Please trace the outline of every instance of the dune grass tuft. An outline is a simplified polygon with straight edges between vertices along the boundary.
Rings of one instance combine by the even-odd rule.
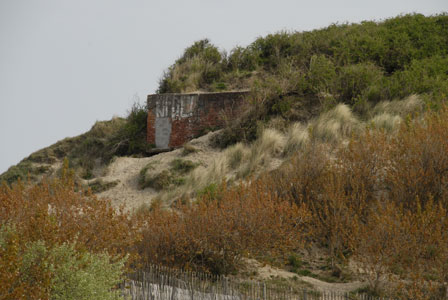
[[[228,164],[229,168],[233,170],[238,168],[247,158],[249,156],[249,152],[250,152],[247,146],[246,146],[241,143],[238,143],[228,148],[225,152],[226,158],[227,156]]]
[[[416,113],[422,111],[424,107],[424,103],[420,96],[416,95],[411,95],[406,98],[402,100],[388,101],[384,101],[380,102],[373,108],[372,113],[373,116],[381,114],[386,113],[393,115],[398,115],[402,117],[406,117],[407,115]]]
[[[287,139],[286,144],[284,149],[284,153],[285,155],[289,155],[302,149],[307,145],[310,140],[309,129],[308,127],[303,125],[300,123],[295,123],[290,126],[290,127],[287,133]]]
[[[312,125],[312,133],[314,138],[323,142],[335,142],[341,140],[342,138],[350,136],[353,132],[358,131],[361,127],[360,121],[357,118],[352,112],[349,106],[345,104],[338,104],[335,108],[327,112],[322,114]]]
[[[398,128],[398,125],[402,122],[402,118],[401,117],[397,115],[392,115],[387,113],[383,113],[376,116],[370,120],[370,124],[375,128],[380,128],[384,129],[389,132],[394,130],[394,129]]]
[[[238,174],[238,176],[243,178],[256,171],[257,169],[262,168],[269,164],[269,163],[273,157],[278,156],[282,153],[286,144],[286,139],[284,135],[280,132],[274,129],[269,128],[264,130],[262,134],[251,146],[250,153],[247,162],[243,165]]]

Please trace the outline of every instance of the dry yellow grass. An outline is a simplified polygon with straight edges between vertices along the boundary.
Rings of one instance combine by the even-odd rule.
[[[312,132],[313,138],[323,142],[336,142],[346,137],[349,137],[352,133],[357,131],[361,129],[361,124],[357,117],[353,114],[350,108],[345,104],[338,104],[335,108],[323,114],[312,123]]]
[[[268,166],[272,158],[278,156],[283,153],[286,143],[286,139],[284,135],[280,132],[274,129],[269,128],[264,130],[262,134],[250,147],[250,153],[246,163],[242,165],[238,173],[238,177],[245,177],[255,172]]]
[[[225,156],[227,157],[228,163],[229,168],[233,170],[238,168],[241,164],[242,162],[246,161],[250,154],[250,149],[249,151],[248,147],[241,143],[234,144],[236,145],[231,146],[225,150]]]
[[[375,128],[380,128],[384,129],[388,131],[392,131],[397,128],[398,128],[398,125],[402,122],[402,118],[400,116],[396,115],[392,115],[388,113],[384,113],[377,115],[370,120],[370,124]]]
[[[286,144],[284,149],[284,153],[286,156],[294,153],[301,150],[309,143],[310,139],[309,128],[305,126],[300,123],[294,123],[289,129],[287,133],[287,139]]]
[[[398,115],[402,117],[418,112],[422,111],[424,107],[424,103],[422,99],[417,95],[411,95],[406,98],[402,100],[388,101],[384,101],[380,102],[373,108],[372,112],[372,116],[379,115],[383,113],[387,113],[393,115]]]

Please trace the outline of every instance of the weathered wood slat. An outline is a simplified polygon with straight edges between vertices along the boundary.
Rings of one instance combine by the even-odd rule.
[[[159,266],[149,266],[146,270],[134,273],[129,275],[129,279],[125,283],[121,285],[121,294],[128,300],[242,300],[268,300],[272,299],[317,300],[379,300],[381,299],[362,294],[335,293],[331,291],[325,292],[310,292],[306,290],[298,291],[288,287],[271,286],[265,283],[257,282],[237,282],[223,276],[215,276],[210,274],[171,269]]]

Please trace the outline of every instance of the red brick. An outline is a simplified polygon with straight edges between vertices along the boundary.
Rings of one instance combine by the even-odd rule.
[[[241,113],[245,96],[248,92],[241,92],[208,93],[194,94],[170,94],[148,95],[148,111],[147,142],[150,144],[155,144],[156,128],[155,123],[156,117],[168,118],[171,125],[171,132],[168,147],[173,148],[180,147],[186,142],[204,133],[209,130],[214,130],[223,126],[226,120],[230,121],[237,117]]]

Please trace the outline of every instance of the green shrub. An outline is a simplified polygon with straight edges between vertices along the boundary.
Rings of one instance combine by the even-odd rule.
[[[228,68],[231,70],[243,70],[254,71],[258,66],[258,61],[259,59],[257,53],[256,53],[250,49],[236,46],[238,47],[233,48],[228,58]]]
[[[437,99],[442,98],[448,94],[448,57],[436,56],[419,60],[413,60],[403,71],[397,72],[390,79],[389,84],[390,98],[403,98],[411,94],[431,94]]]
[[[211,183],[203,188],[197,192],[197,196],[198,198],[202,198],[209,199],[209,200],[216,199],[219,191],[219,186],[215,183]]]
[[[30,276],[35,276],[39,274],[30,274],[38,265],[44,272],[48,271],[52,274],[50,290],[51,299],[76,300],[105,299],[120,299],[119,294],[114,289],[118,283],[122,281],[125,260],[120,260],[113,262],[113,258],[106,254],[91,254],[87,252],[83,253],[77,252],[72,245],[64,244],[48,250],[43,241],[37,241],[28,246],[23,255],[23,262],[21,267],[21,271],[26,281],[32,280]]]
[[[120,260],[113,262],[113,258],[106,254],[77,253],[71,245],[63,245],[52,250],[50,256],[55,263],[51,269],[55,276],[52,278],[52,299],[77,300],[86,299],[117,299],[121,298],[118,292],[113,290],[119,282],[122,282],[123,277],[125,260]]]
[[[267,68],[270,69],[277,67],[283,57],[288,57],[292,56],[297,53],[300,49],[296,42],[296,36],[285,31],[280,32],[275,34],[270,34],[263,38],[259,38],[252,44],[248,47],[257,54],[259,62]]]
[[[227,84],[223,82],[215,82],[213,85],[213,90],[219,91],[223,91],[227,89]]]
[[[189,155],[190,154],[198,152],[199,150],[193,146],[187,143],[188,144],[184,144],[183,147],[182,155],[185,156]]]
[[[0,263],[3,272],[8,272],[8,274],[1,274],[2,282],[5,286],[0,286],[0,295],[9,299],[65,299],[101,299],[105,300],[114,299],[120,299],[118,291],[115,290],[117,286],[124,278],[124,265],[127,259],[125,258],[112,257],[107,254],[94,254],[84,251],[75,250],[75,244],[51,245],[40,240],[29,243],[19,231],[19,226],[1,224],[0,229]]]
[[[27,161],[22,161],[17,165],[10,167],[5,173],[1,174],[0,178],[0,182],[4,180],[7,184],[11,184],[19,179],[23,180],[27,179],[28,175],[30,175],[32,180],[32,169],[33,171],[32,163]]]
[[[138,183],[140,188],[145,189],[143,188],[147,187],[146,179],[148,175],[148,173],[147,175],[148,170],[154,170],[154,166],[153,166],[155,162],[150,162],[147,164],[140,170],[139,175],[139,179]]]
[[[381,98],[378,94],[378,90],[375,89],[376,85],[380,84],[383,75],[380,68],[371,63],[364,63],[362,64],[358,64],[345,66],[340,69],[339,74],[338,93],[340,101],[351,104],[355,104],[356,101],[361,99],[366,100],[377,101]]]
[[[159,84],[158,93],[181,92],[194,91],[211,85],[215,82],[219,82],[224,68],[223,61],[223,55],[219,52],[218,48],[211,44],[207,38],[196,42],[191,46],[184,50],[184,54],[165,72]]]
[[[307,74],[307,85],[311,92],[315,93],[326,92],[332,93],[334,92],[337,75],[336,72],[336,68],[332,60],[324,55],[312,55],[310,62],[309,70]]]
[[[189,160],[175,159],[170,163],[171,165],[171,169],[176,172],[183,174],[184,174],[188,173],[194,169],[199,165]]]
[[[448,51],[446,47],[448,40],[446,33],[448,20],[448,15],[442,14],[437,16],[427,17],[421,14],[410,14],[386,20],[383,26],[385,27],[384,36],[384,40],[386,41],[387,49],[382,58],[384,67],[389,74],[397,70],[403,69],[408,63],[414,59],[420,59],[435,55],[446,55]]]
[[[290,265],[292,269],[292,272],[297,273],[302,266],[303,265],[303,261],[295,254],[291,254],[288,258],[288,265]]]
[[[197,41],[191,46],[185,49],[183,56],[176,62],[180,63],[184,62],[189,59],[193,58],[197,56],[201,56],[204,59],[209,62],[216,63],[220,62],[222,58],[220,53],[218,49],[213,45],[212,45],[208,39],[202,39],[204,40]]]
[[[313,273],[307,269],[299,269],[301,270],[297,270],[296,273],[301,276],[307,276],[314,277],[312,276],[313,274]]]
[[[125,123],[110,141],[108,145],[110,157],[116,155],[120,156],[138,154],[145,154],[147,148],[146,139],[147,117],[147,110],[146,106],[135,102],[130,110]]]
[[[119,181],[120,180],[110,181],[105,181],[101,179],[96,179],[88,184],[88,188],[90,188],[93,193],[100,193],[110,189],[118,185]]]
[[[173,176],[170,171],[166,170],[165,170],[160,173],[152,175],[153,176],[146,177],[144,182],[139,186],[143,189],[147,187],[150,187],[158,191],[166,189],[172,184],[173,180]]]

